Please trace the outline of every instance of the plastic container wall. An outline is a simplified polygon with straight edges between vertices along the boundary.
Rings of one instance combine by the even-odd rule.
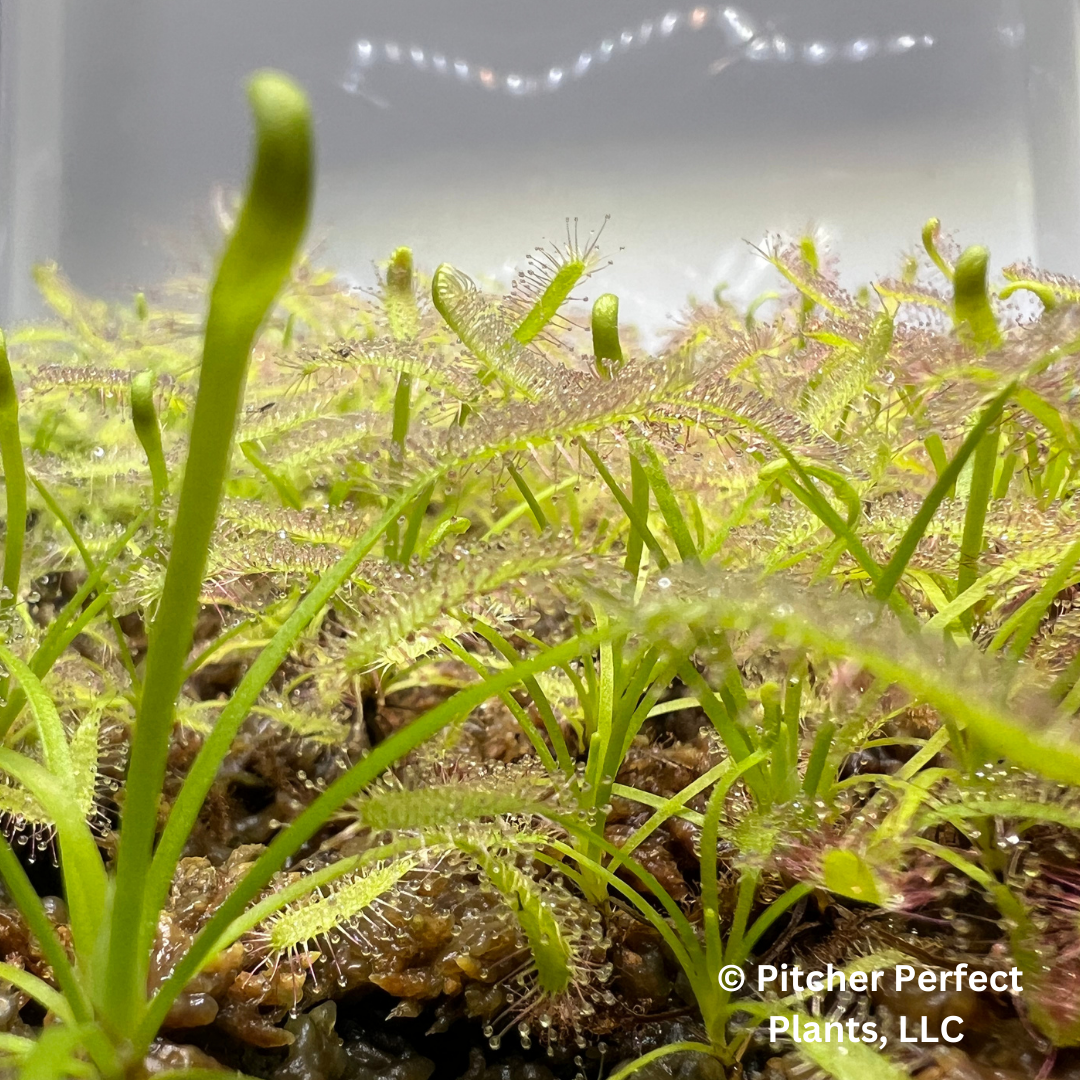
[[[568,216],[585,236],[609,218],[601,247],[615,262],[596,283],[621,294],[624,319],[653,330],[676,316],[688,294],[707,296],[724,281],[745,299],[771,283],[751,247],[773,232],[823,232],[849,281],[891,272],[932,214],[965,243],[987,243],[997,266],[1028,257],[1059,271],[1080,273],[1080,95],[1077,88],[1077,0],[744,0],[739,4],[664,5],[644,0],[197,0],[2,0],[0,27],[0,319],[21,319],[36,311],[30,266],[51,258],[86,292],[119,298],[202,261],[218,244],[213,205],[242,181],[250,134],[241,85],[251,69],[271,65],[292,72],[311,92],[318,119],[320,175],[313,235],[322,260],[364,285],[374,281],[372,264],[405,243],[428,269],[447,259],[479,279],[506,281],[534,244],[562,237]]]

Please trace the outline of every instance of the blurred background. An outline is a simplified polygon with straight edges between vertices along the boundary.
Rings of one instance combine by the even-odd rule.
[[[614,261],[591,290],[620,292],[623,318],[650,332],[677,316],[689,293],[705,298],[726,281],[735,297],[748,298],[771,283],[751,248],[771,233],[818,230],[829,242],[848,282],[891,272],[932,214],[963,243],[988,243],[996,266],[1028,257],[1053,270],[1080,274],[1080,94],[1078,90],[1077,0],[766,0],[666,7],[653,0],[181,0],[0,0],[0,320],[22,320],[38,310],[29,267],[51,258],[86,292],[125,297],[208,258],[217,245],[214,207],[242,184],[250,135],[242,81],[252,69],[269,65],[289,71],[309,89],[317,115],[320,169],[313,237],[321,259],[361,286],[374,282],[374,264],[405,243],[428,270],[446,259],[479,280],[505,282],[533,245],[565,236],[565,218],[577,218],[582,239],[610,216],[600,246]]]

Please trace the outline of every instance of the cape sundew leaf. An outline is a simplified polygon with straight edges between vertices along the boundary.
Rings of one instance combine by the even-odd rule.
[[[268,947],[272,952],[286,953],[309,942],[314,942],[360,916],[377,901],[389,894],[417,864],[416,858],[404,858],[339,880],[326,887],[326,893],[316,893],[305,902],[288,907],[270,920],[265,932]]]
[[[526,267],[516,275],[511,293],[504,303],[509,313],[520,315],[520,320],[513,332],[514,339],[526,346],[543,332],[557,317],[560,307],[569,299],[572,290],[595,271],[599,261],[598,242],[606,221],[605,217],[604,226],[583,245],[579,244],[577,219],[572,226],[567,218],[565,245],[554,244],[549,247],[537,247],[528,258]]]
[[[828,851],[823,858],[824,886],[831,892],[865,903],[881,905],[884,898],[882,890],[870,865],[857,852],[839,848]]]
[[[511,862],[479,846],[459,845],[476,859],[481,868],[514,913],[528,942],[536,967],[538,985],[545,995],[556,995],[565,992],[572,981],[571,944],[553,907],[547,902],[540,884],[526,875]]]
[[[435,306],[446,322],[486,370],[510,388],[528,397],[535,397],[535,386],[544,380],[547,364],[538,354],[528,351],[513,335],[513,330],[500,307],[480,291],[471,280],[445,262],[437,268],[432,280],[432,297]]]
[[[809,589],[796,590],[774,579],[763,582],[707,568],[697,573],[689,568],[666,575],[667,587],[656,591],[633,615],[653,638],[686,643],[688,635],[721,629],[751,632],[838,660],[850,660],[889,684],[896,685],[973,734],[987,750],[1053,780],[1080,785],[1080,745],[1072,718],[1058,712],[1051,700],[1033,693],[1017,681],[1022,671],[1006,661],[998,663],[969,644],[947,650],[938,633],[905,631],[877,606]]]
[[[836,348],[821,366],[814,379],[814,389],[810,395],[805,411],[811,423],[823,430],[836,423],[842,413],[862,395],[882,369],[892,343],[894,326],[892,318],[886,313],[879,313],[872,321],[864,338],[855,348]]]
[[[545,575],[556,569],[571,570],[574,559],[573,550],[565,544],[549,542],[543,550],[538,544],[528,545],[509,553],[496,545],[486,546],[475,544],[469,549],[468,557],[458,558],[456,553],[436,559],[412,576],[393,578],[394,570],[369,575],[369,583],[375,587],[371,597],[356,600],[361,615],[354,638],[344,654],[350,670],[364,670],[377,664],[391,648],[442,622],[445,614],[521,580],[527,580],[534,592],[542,588]]]
[[[487,818],[509,815],[544,815],[558,806],[551,778],[544,774],[529,773],[519,769],[492,769],[474,778],[410,789],[387,784],[374,788],[355,803],[354,812],[358,821],[376,832],[409,829],[438,829]]]
[[[572,260],[559,268],[549,284],[523,321],[514,331],[513,337],[523,345],[530,343],[547,325],[557,313],[560,306],[565,302],[574,286],[580,281],[585,272],[585,263],[580,260]]]

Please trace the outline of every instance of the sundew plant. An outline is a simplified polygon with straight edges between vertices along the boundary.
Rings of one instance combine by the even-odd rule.
[[[248,84],[256,131],[252,174],[204,304],[196,282],[113,306],[83,297],[50,265],[36,272],[54,321],[15,330],[0,354],[0,444],[4,481],[0,786],[0,1072],[23,1077],[366,1076],[339,1020],[468,1032],[483,1055],[561,1076],[906,1077],[1071,1075],[1080,1038],[1080,614],[1080,539],[1074,506],[1080,475],[1080,283],[1020,265],[992,277],[985,248],[957,248],[932,219],[898,275],[851,295],[810,238],[761,251],[789,286],[740,312],[722,299],[691,306],[654,357],[620,326],[619,298],[575,299],[603,266],[596,236],[577,233],[530,256],[507,297],[491,295],[447,263],[425,276],[406,247],[388,254],[376,295],[354,293],[300,253],[313,179],[311,124],[305,95],[284,76],[260,72]],[[751,974],[760,964],[863,970],[902,962],[923,969],[1021,970],[1023,994],[960,992],[934,1006],[963,1015],[968,1032],[960,1048],[900,1042],[898,1024],[927,1007],[916,997],[758,992]],[[767,1042],[769,1019],[874,1021],[884,1044]],[[410,1051],[398,1064],[426,1080],[435,1066]]]

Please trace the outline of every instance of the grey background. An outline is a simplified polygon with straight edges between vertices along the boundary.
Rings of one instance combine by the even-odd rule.
[[[367,98],[344,90],[357,38],[437,50],[504,72],[541,73],[669,9],[651,0],[48,0],[0,0],[0,318],[10,322],[36,311],[29,266],[55,258],[81,289],[121,297],[207,258],[214,248],[213,191],[240,187],[250,143],[242,80],[254,68],[270,65],[288,70],[308,88],[318,117],[320,176],[313,233],[323,259],[362,285],[374,281],[373,263],[404,242],[429,269],[447,259],[476,277],[503,280],[534,244],[562,236],[564,218],[579,216],[583,234],[611,215],[602,247],[616,262],[596,283],[622,295],[624,317],[650,331],[676,315],[688,292],[706,296],[724,279],[746,297],[768,284],[764,269],[746,245],[773,231],[818,228],[831,242],[850,281],[891,271],[933,213],[964,242],[988,242],[996,265],[1029,256],[1057,270],[1080,272],[1080,158],[1076,0],[749,0],[740,5],[764,34],[782,33],[795,43],[931,34],[933,48],[824,65],[736,62],[714,75],[709,69],[732,51],[719,31],[681,32],[629,52],[556,92],[520,99],[403,65],[377,64],[366,75]]]

